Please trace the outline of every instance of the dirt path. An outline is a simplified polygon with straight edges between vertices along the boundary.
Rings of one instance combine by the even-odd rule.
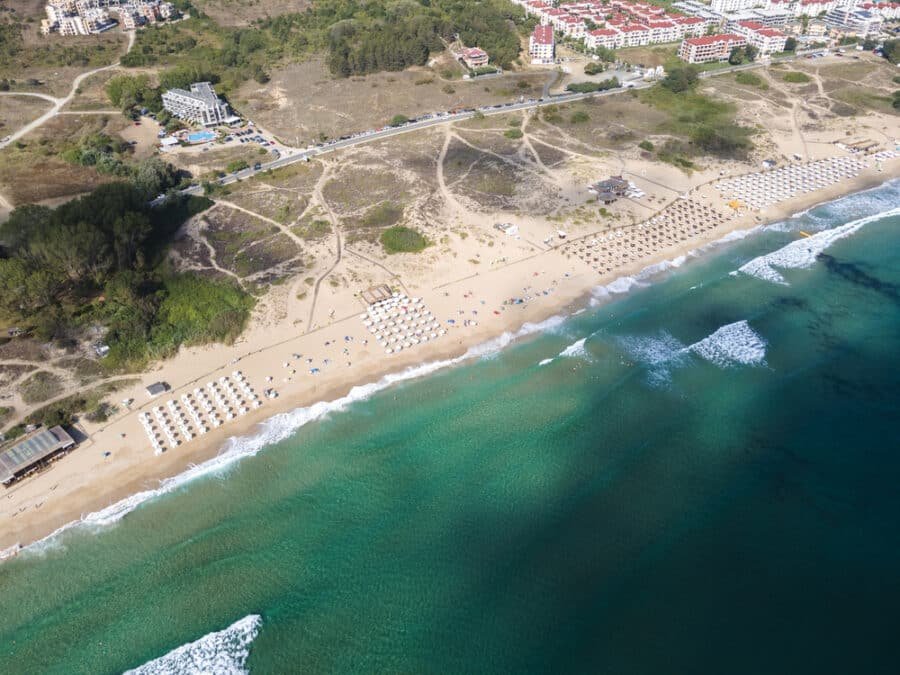
[[[444,173],[444,165],[450,144],[454,136],[451,130],[452,125],[447,125],[444,127],[445,135],[444,142],[438,157],[436,167],[436,175],[437,181],[441,195],[448,207],[455,210],[458,215],[463,212],[467,211],[452,192],[447,185]]]
[[[73,99],[82,81],[87,78],[99,72],[119,67],[120,61],[82,73],[73,79],[69,93],[64,98],[55,98],[49,95],[31,94],[49,101],[53,104],[50,110],[5,138],[0,144],[0,150],[41,126],[60,113],[61,109]],[[131,30],[128,34],[128,44],[125,52],[126,56],[131,50],[135,42],[135,32]],[[7,94],[22,95],[17,92],[8,92]]]
[[[250,215],[259,219],[276,227],[292,240],[302,250],[304,247],[304,241],[299,237],[287,226],[263,215],[229,201],[221,199],[215,199],[216,203]]]
[[[316,185],[313,194],[315,199],[325,211],[328,217],[331,222],[333,231],[335,235],[336,253],[336,257],[332,265],[322,274],[315,281],[306,332],[309,333],[314,329],[314,316],[321,284],[334,270],[342,260],[342,241],[339,221],[335,215],[330,205],[325,198],[322,190],[325,176],[329,173],[326,168]]]

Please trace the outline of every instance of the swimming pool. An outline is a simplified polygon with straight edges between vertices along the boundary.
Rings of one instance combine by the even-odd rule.
[[[216,138],[216,133],[212,131],[205,130],[203,131],[193,132],[187,135],[188,142],[193,143],[197,143],[201,142],[210,141]]]

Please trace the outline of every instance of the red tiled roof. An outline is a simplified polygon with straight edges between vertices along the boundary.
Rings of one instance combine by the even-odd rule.
[[[691,38],[684,41],[690,45],[700,46],[714,44],[721,42],[726,42],[745,41],[745,37],[733,34],[720,34],[718,35],[714,35]]]
[[[622,32],[632,32],[647,31],[648,29],[646,26],[638,24],[625,24],[627,25],[620,26],[619,29]]]
[[[749,29],[753,31],[757,31],[765,27],[762,23],[757,22],[753,21],[740,21],[739,24],[742,27]]]
[[[590,32],[591,35],[596,36],[613,36],[618,34],[618,31],[606,28],[596,29]]]
[[[534,28],[533,35],[534,41],[539,44],[553,44],[554,39],[552,26],[547,25],[539,25]]]

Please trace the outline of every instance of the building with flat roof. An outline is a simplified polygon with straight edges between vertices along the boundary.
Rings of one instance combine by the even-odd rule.
[[[213,126],[230,123],[239,119],[231,115],[226,103],[218,97],[210,82],[199,82],[190,85],[190,91],[178,88],[168,90],[161,95],[164,108],[175,117],[204,126]]]
[[[882,29],[884,20],[879,14],[850,7],[837,7],[828,11],[824,23],[831,29],[845,33],[858,35],[864,37],[878,34]]]
[[[7,487],[54,457],[71,449],[76,445],[71,436],[59,425],[51,428],[39,430],[0,453],[0,481]]]

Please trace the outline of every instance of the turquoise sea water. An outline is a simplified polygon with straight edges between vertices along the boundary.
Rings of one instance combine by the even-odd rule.
[[[543,328],[507,348],[368,395],[289,434],[283,430],[312,415],[304,410],[272,423],[268,436],[283,438],[258,453],[145,502],[112,526],[72,529],[41,548],[0,566],[0,673],[111,673],[139,667],[185,644],[182,650],[147,667],[144,672],[229,672],[242,664],[253,673],[431,672],[774,673],[894,673],[900,660],[900,297],[900,215],[861,219],[900,207],[900,181],[811,210],[801,217],[718,248],[620,296],[598,289],[601,304]]]

